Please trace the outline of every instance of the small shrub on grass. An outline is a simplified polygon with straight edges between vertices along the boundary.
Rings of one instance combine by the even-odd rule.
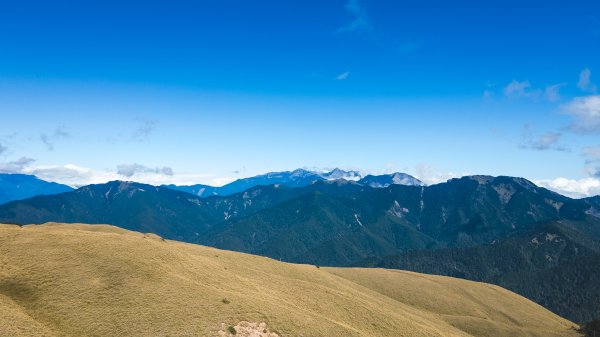
[[[231,335],[236,335],[237,333],[236,329],[232,326],[229,326],[228,329],[229,333],[233,334]]]
[[[226,298],[223,298],[221,301],[223,302],[221,303],[228,304],[231,302]]]

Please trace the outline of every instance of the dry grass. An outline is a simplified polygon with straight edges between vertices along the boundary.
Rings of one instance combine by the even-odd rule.
[[[266,322],[270,330],[282,336],[377,336],[575,336],[572,323],[515,294],[495,286],[443,277],[377,269],[316,268],[312,266],[287,264],[261,257],[170,241],[109,226],[67,225],[54,224],[39,226],[0,226],[0,336],[216,336],[223,326],[236,326],[240,321]]]

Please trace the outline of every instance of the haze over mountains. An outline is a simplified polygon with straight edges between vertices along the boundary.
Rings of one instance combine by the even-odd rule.
[[[70,222],[114,225],[130,230],[155,233],[165,238],[271,257],[282,261],[330,266],[377,266],[453,276],[499,284],[539,303],[559,314],[578,322],[594,319],[600,300],[600,262],[600,202],[598,198],[572,199],[537,186],[526,179],[510,177],[470,176],[427,187],[405,175],[370,176],[358,178],[330,180],[313,172],[297,170],[292,172],[274,173],[234,182],[213,196],[179,191],[172,187],[118,181],[83,187],[71,192],[10,202],[0,207],[0,223],[39,224],[47,222]],[[237,194],[232,191],[248,187]]]

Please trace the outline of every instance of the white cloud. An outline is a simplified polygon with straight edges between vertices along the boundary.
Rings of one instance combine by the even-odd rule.
[[[336,77],[336,80],[347,80],[350,74],[350,73],[351,72],[347,71],[345,72],[344,72],[340,74]]]
[[[580,97],[575,98],[570,102],[562,107],[565,113],[573,117],[574,120],[569,127],[572,131],[584,133],[593,133],[600,132],[600,95],[594,95],[590,96]]]
[[[561,194],[574,198],[580,198],[592,196],[600,194],[600,179],[591,177],[580,179],[571,179],[560,177],[555,179],[537,180],[532,181],[539,186],[547,188]]]
[[[586,170],[590,177],[579,179],[572,179],[561,177],[553,179],[547,179],[533,180],[538,185],[544,187],[564,195],[575,198],[580,198],[592,196],[600,194],[600,176],[598,167],[600,164],[600,145],[582,148],[582,154],[585,159]]]
[[[429,164],[420,164],[415,167],[415,177],[423,182],[428,185],[436,184],[444,182],[452,178],[456,178],[468,175],[468,173],[458,173],[440,170],[434,166]]]
[[[41,179],[60,183],[75,187],[91,184],[103,183],[113,180],[118,180],[119,176],[115,172],[92,170],[94,169],[87,168],[72,164],[66,164],[64,165],[43,165],[27,168],[21,173],[31,174],[36,176]]]
[[[580,72],[579,79],[577,84],[578,88],[585,92],[595,93],[597,91],[597,87],[592,83],[591,78],[591,71],[589,68],[585,68]]]
[[[98,170],[80,166],[74,164],[54,165],[37,165],[32,158],[23,157],[18,160],[4,163],[0,163],[0,173],[17,173],[34,175],[43,180],[65,184],[74,187],[79,187],[84,185],[105,183],[114,180],[131,180],[152,185],[173,184],[181,185],[204,184],[219,186],[231,182],[235,178],[225,177],[216,177],[210,174],[195,173],[175,174],[172,169],[167,167],[145,170],[138,172],[131,176],[127,176],[113,170]]]
[[[118,179],[117,173],[111,172],[107,172],[97,171],[71,164],[61,165],[35,165],[35,160],[31,158],[23,157],[18,160],[11,162],[0,164],[0,172],[5,173],[16,173],[34,175],[41,179],[48,181],[61,183],[75,187],[95,183],[99,183]]]
[[[563,177],[559,177],[554,179],[543,179],[533,180],[533,182],[540,186],[547,188],[561,194],[574,198],[580,198],[594,196],[600,194],[600,176],[599,172],[600,160],[600,145],[595,146],[590,146],[582,149],[582,154],[585,159],[585,167],[589,176],[589,177],[578,179],[572,179]]]
[[[222,186],[229,183],[234,181],[237,178],[227,177],[219,177],[217,178],[213,178],[206,184],[213,186]],[[189,183],[185,185],[195,184],[193,183]]]
[[[344,26],[338,29],[338,32],[352,32],[362,30],[367,30],[370,26],[368,21],[363,7],[358,0],[349,0],[344,7],[347,12],[351,14],[353,18],[351,22]]]
[[[508,98],[514,99],[519,98],[527,98],[536,99],[540,97],[541,91],[538,89],[533,90],[529,81],[524,81],[520,82],[516,80],[514,80],[504,87],[504,95]]]

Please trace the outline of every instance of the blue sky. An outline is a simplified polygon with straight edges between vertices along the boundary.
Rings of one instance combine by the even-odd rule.
[[[519,175],[574,196],[600,193],[600,95],[600,3],[596,1],[492,2],[429,1],[407,2],[374,0],[310,1],[146,1],[143,5],[132,1],[24,1],[0,3],[0,171],[33,173],[43,178],[75,185],[119,179],[160,182],[220,184],[254,174],[300,167],[325,169],[339,166],[375,173],[405,171],[432,183],[465,174]]]

